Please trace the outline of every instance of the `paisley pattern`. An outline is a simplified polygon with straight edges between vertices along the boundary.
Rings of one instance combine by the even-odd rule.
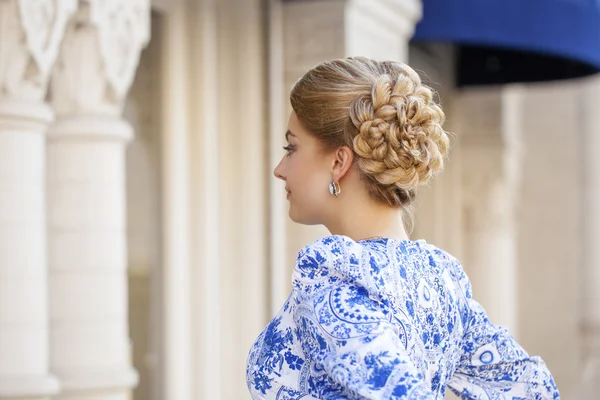
[[[491,323],[480,305],[472,299],[470,283],[459,262],[450,255],[423,241],[400,241],[383,238],[356,242],[347,237],[336,235],[320,239],[300,251],[292,278],[292,291],[282,308],[256,340],[249,353],[246,373],[248,386],[253,399],[299,400],[332,399],[441,399],[448,388],[463,399],[560,399],[560,394],[550,373],[540,357],[530,357],[505,329]]]

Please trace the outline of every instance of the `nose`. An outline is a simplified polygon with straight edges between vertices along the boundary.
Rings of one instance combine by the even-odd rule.
[[[276,167],[274,170],[274,175],[275,177],[284,181],[286,180],[284,176],[282,174],[282,163],[280,160],[280,162]]]

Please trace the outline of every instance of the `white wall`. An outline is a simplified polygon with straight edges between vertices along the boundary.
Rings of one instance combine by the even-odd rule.
[[[580,299],[580,283],[582,279],[582,223],[585,216],[581,214],[582,196],[582,149],[583,139],[581,125],[581,89],[576,81],[528,85],[525,92],[523,111],[524,153],[522,171],[522,189],[520,193],[518,216],[519,268],[519,311],[520,339],[530,353],[542,355],[550,368],[565,399],[574,398],[581,374]]]

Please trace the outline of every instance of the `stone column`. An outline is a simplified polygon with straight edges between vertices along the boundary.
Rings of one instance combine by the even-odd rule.
[[[474,298],[482,304],[493,322],[508,328],[512,334],[517,334],[517,258],[515,221],[520,169],[520,93],[517,87],[492,88],[465,90],[457,98],[458,105],[455,116],[462,161],[464,246],[463,263],[473,285]]]
[[[240,399],[249,396],[245,382],[245,369],[248,352],[254,341],[269,321],[268,308],[267,242],[268,226],[267,180],[266,141],[267,94],[265,43],[266,34],[264,0],[220,0],[215,4],[217,27],[209,35],[216,34],[218,72],[217,76],[218,94],[212,98],[218,109],[218,119],[208,123],[218,127],[217,143],[204,139],[208,148],[218,148],[219,152],[207,160],[216,162],[209,171],[219,182],[219,250],[219,276],[205,273],[206,278],[212,276],[220,282],[218,297],[211,304],[219,308],[222,318],[214,321],[219,323],[221,352],[218,362],[221,385],[218,395],[224,399]],[[202,179],[204,186],[210,188],[211,182],[206,175]],[[203,136],[215,135],[210,129],[203,129]],[[210,205],[208,197],[203,204]],[[205,5],[205,12],[211,12]],[[210,109],[210,102],[204,101]]]
[[[309,1],[284,2],[283,13],[283,33],[284,37],[283,72],[285,85],[279,101],[289,105],[289,91],[293,85],[306,71],[323,61],[350,56],[366,56],[381,60],[393,60],[408,62],[408,43],[413,34],[415,25],[421,17],[422,6],[420,0],[319,0]],[[280,285],[289,286],[289,276],[298,251],[313,240],[329,233],[324,228],[294,224],[287,217],[288,208],[279,204],[273,209],[280,214],[283,209],[285,214],[272,215],[272,229],[283,232],[282,224],[286,223],[288,278],[282,277]],[[280,152],[285,131],[284,126],[277,129],[271,140],[279,144],[271,147]],[[277,182],[277,190],[283,200],[283,185]],[[285,293],[280,290],[276,294],[278,303]],[[285,124],[291,110],[288,106],[285,117]]]
[[[3,0],[0,4],[0,399],[46,399],[58,392],[59,383],[49,372],[48,349],[47,281],[45,187],[45,136],[48,125],[53,119],[53,112],[44,101],[50,72],[56,58],[68,19],[76,9],[76,2],[72,0],[45,1]]]
[[[281,149],[285,144],[284,135],[280,132],[286,132],[289,102],[286,93],[289,89],[284,78],[284,10],[284,6],[281,0],[268,0],[268,31],[269,73],[268,77],[269,87],[268,97],[274,100],[269,103],[269,129],[268,170],[271,178],[271,173],[280,161],[282,156]],[[287,255],[287,237],[286,233],[288,208],[287,199],[281,194],[285,193],[285,184],[277,179],[269,178],[269,184],[269,276],[270,280],[269,295],[269,315],[275,315],[279,310],[289,294],[290,290],[290,269],[283,266],[289,266]]]
[[[125,97],[133,79],[141,50],[149,39],[149,2],[145,0],[89,0],[80,2],[80,8],[68,27],[61,53],[52,77],[51,100],[58,118],[49,131],[47,152],[48,233],[50,284],[50,352],[51,370],[62,380],[61,398],[126,400],[138,378],[131,364],[131,351],[128,332],[127,303],[125,188],[125,147],[133,135],[131,125],[121,117]]]
[[[582,127],[583,189],[582,193],[583,197],[583,257],[581,306],[582,304],[583,358],[583,381],[579,386],[578,398],[593,398],[600,390],[600,248],[598,244],[600,237],[600,159],[597,154],[600,148],[600,116],[598,109],[600,98],[600,78],[596,76],[582,81],[581,114]]]
[[[170,373],[170,386],[181,391],[167,393],[165,398],[179,398],[183,400],[202,399],[244,398],[247,392],[242,374],[245,363],[235,365],[223,357],[222,345],[233,347],[230,343],[223,343],[222,320],[242,321],[228,310],[224,312],[221,304],[230,302],[221,298],[221,277],[225,269],[220,255],[222,244],[229,244],[235,238],[221,233],[221,203],[223,198],[220,189],[223,184],[220,165],[221,111],[244,125],[240,116],[232,117],[230,107],[220,111],[218,100],[223,89],[219,79],[221,62],[220,58],[218,7],[223,3],[219,0],[198,0],[187,6],[183,5],[169,17],[185,22],[177,25],[171,23],[173,30],[169,36],[167,62],[175,64],[165,84],[172,93],[169,114],[175,124],[178,112],[190,124],[187,132],[171,133],[168,142],[189,143],[184,149],[171,146],[170,158],[178,161],[170,171],[172,181],[185,170],[189,181],[189,204],[185,203],[190,214],[179,213],[183,219],[189,214],[189,278],[192,283],[188,299],[191,330],[186,334],[177,331],[178,326],[185,326],[181,317],[179,325],[170,325],[172,346],[181,352],[181,357],[171,356],[173,365],[191,365],[191,375],[175,370]],[[234,311],[264,322],[264,310],[238,307]],[[243,263],[232,266],[248,270],[253,275],[256,267],[265,269],[264,261],[252,259],[252,267]],[[258,284],[246,295],[264,301],[265,295]],[[252,134],[265,131],[260,127],[255,130],[249,122],[244,126],[252,140],[264,143],[264,139],[253,139]],[[180,308],[187,298],[180,296],[169,304],[171,309]],[[248,352],[245,342],[233,350],[240,356]],[[174,199],[169,206],[173,209],[183,207],[183,193],[179,202]],[[246,177],[241,171],[236,178],[258,183],[257,177]],[[246,58],[243,62],[235,62],[240,69],[251,61]],[[238,96],[237,101],[246,102],[247,92]],[[227,196],[237,197],[236,191],[229,188]],[[246,23],[250,26],[258,23],[249,16]],[[253,328],[244,333],[245,338],[256,333]],[[262,156],[256,156],[255,163],[262,167]],[[180,234],[171,239],[174,243],[183,239]],[[265,280],[264,275],[256,274],[255,279]],[[172,281],[172,291],[180,290]],[[188,91],[178,90],[179,85],[186,87]],[[257,190],[250,197],[262,195]],[[233,386],[240,392],[232,395]],[[246,235],[240,223],[241,235]],[[191,155],[188,160],[181,153]],[[184,391],[186,384],[192,390]],[[174,189],[171,198],[178,194]],[[184,343],[192,343],[187,349]],[[232,108],[240,107],[233,102]],[[182,103],[172,101],[179,98]],[[265,103],[258,101],[260,107]],[[234,367],[237,374],[232,375]],[[250,308],[256,303],[249,303]]]

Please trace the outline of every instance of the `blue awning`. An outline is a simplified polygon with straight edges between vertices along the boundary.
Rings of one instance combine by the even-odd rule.
[[[451,42],[469,45],[502,47],[564,57],[600,68],[600,0],[423,0],[424,11],[422,20],[417,26],[413,41],[442,42]]]

